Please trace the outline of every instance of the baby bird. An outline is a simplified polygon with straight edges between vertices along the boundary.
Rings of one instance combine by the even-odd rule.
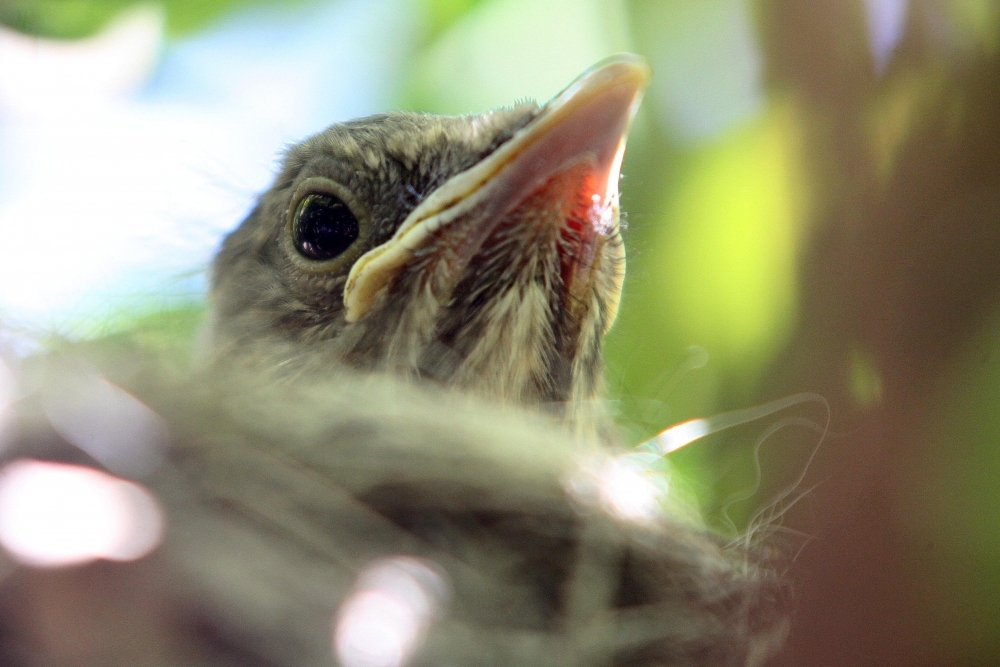
[[[627,131],[650,73],[641,58],[621,54],[590,69],[547,105],[524,104],[471,117],[393,113],[342,123],[289,149],[278,177],[246,220],[226,239],[215,263],[204,363],[189,381],[130,386],[169,424],[171,443],[166,463],[147,480],[169,514],[165,543],[147,566],[155,584],[142,588],[113,568],[58,589],[42,575],[27,576],[0,607],[0,638],[22,652],[0,649],[2,664],[411,667],[436,665],[742,667],[759,666],[777,650],[787,630],[788,587],[763,553],[724,542],[689,522],[651,508],[634,516],[616,510],[613,494],[649,486],[648,473],[615,447],[611,421],[588,406],[601,396],[602,342],[617,313],[626,263],[619,225],[618,182]],[[117,610],[118,628],[80,629],[99,615],[67,611],[60,601],[80,599],[82,588]],[[72,619],[72,636],[101,636],[85,651],[45,634],[46,624],[26,621],[26,608],[39,618]],[[65,651],[54,658],[37,647],[51,645]]]
[[[211,367],[261,374],[288,388],[249,401],[271,417],[247,419],[259,435],[289,432],[287,420],[300,425],[292,460],[334,481],[387,523],[424,545],[397,548],[439,564],[453,583],[451,615],[417,659],[422,664],[565,664],[758,665],[774,651],[785,631],[785,583],[743,551],[730,550],[679,520],[634,524],[582,511],[566,488],[578,484],[581,461],[610,455],[614,427],[594,405],[602,390],[602,342],[617,313],[625,270],[618,187],[626,136],[650,73],[643,59],[621,54],[593,67],[542,108],[530,103],[463,118],[396,112],[338,124],[290,149],[276,181],[242,225],[226,239],[215,263],[210,330]],[[210,474],[212,493],[243,481],[206,472],[204,449],[185,468],[195,480]],[[288,617],[309,607],[297,599],[282,601],[267,617]],[[283,598],[273,594],[234,607],[259,610]],[[280,482],[282,507],[295,506],[290,482]],[[272,584],[279,592],[308,578],[305,565],[286,584]],[[271,456],[289,445],[273,441],[265,465],[285,468]],[[330,591],[333,567],[319,568],[328,583],[306,589]],[[246,504],[257,505],[244,491],[229,492]],[[281,582],[279,561],[275,556],[270,578]],[[556,423],[534,419],[543,406]],[[262,626],[241,636],[268,636]],[[351,451],[351,433],[363,451]]]
[[[336,125],[290,149],[276,181],[244,223],[226,240],[215,263],[211,346],[217,360],[320,375],[346,367],[360,371],[384,371],[429,381],[514,406],[579,406],[598,397],[601,386],[603,336],[616,318],[626,258],[619,227],[618,181],[627,131],[649,77],[647,65],[635,56],[620,56],[590,70],[543,108],[529,102],[477,116],[447,117],[410,113],[385,114]]]

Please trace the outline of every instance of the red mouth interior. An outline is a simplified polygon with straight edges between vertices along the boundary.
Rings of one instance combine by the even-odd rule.
[[[601,176],[592,157],[588,156],[562,170],[537,187],[506,215],[483,242],[486,247],[494,243],[499,244],[513,232],[523,239],[521,245],[537,245],[541,252],[547,247],[554,247],[558,254],[563,299],[572,309],[572,303],[582,300],[585,292],[592,284],[596,261],[607,237],[616,231],[601,214],[602,192]]]
[[[599,197],[603,194],[598,187],[597,176],[591,162],[587,162],[564,173],[569,189],[563,193],[563,205],[562,216],[564,221],[559,232],[560,237],[558,245],[561,265],[561,275],[566,295],[575,299],[581,298],[581,291],[590,286],[596,258],[607,232],[595,223],[595,194]]]

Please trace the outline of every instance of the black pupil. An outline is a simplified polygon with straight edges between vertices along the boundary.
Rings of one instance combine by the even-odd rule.
[[[297,250],[305,257],[315,260],[328,260],[340,255],[358,238],[359,232],[358,220],[343,201],[332,195],[313,194],[303,198],[299,204],[295,224],[295,242]]]

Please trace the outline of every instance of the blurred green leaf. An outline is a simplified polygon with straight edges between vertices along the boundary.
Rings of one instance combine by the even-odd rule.
[[[632,19],[629,23],[634,38],[656,72],[644,105],[655,112],[664,128],[671,136],[683,141],[697,141],[714,136],[759,114],[765,100],[762,84],[763,57],[757,43],[748,0],[631,0],[629,7]]]
[[[80,38],[93,35],[124,9],[138,3],[137,0],[105,0],[98,2],[94,0],[8,0],[0,4],[0,23],[8,26],[23,33],[46,37],[67,39]]]
[[[941,4],[955,34],[954,36],[960,38],[966,47],[978,48],[995,53],[1000,47],[1000,6],[993,0],[943,0]]]
[[[426,37],[428,42],[432,42],[466,13],[484,2],[484,0],[424,0],[424,13],[426,24]]]
[[[805,193],[797,154],[799,131],[796,118],[789,108],[776,104],[760,119],[696,153],[666,202],[657,246],[658,262],[650,268],[663,288],[663,325],[673,327],[688,344],[701,345],[721,363],[744,369],[745,381],[753,381],[787,338],[795,313],[797,294],[796,255],[804,218]]]
[[[880,375],[874,359],[868,354],[858,349],[852,351],[850,367],[850,393],[856,404],[862,407],[869,407],[877,403],[882,398],[882,384]]]
[[[627,49],[624,8],[618,0],[492,0],[478,4],[462,15],[419,54],[408,78],[408,87],[403,91],[404,105],[413,109],[442,113],[462,113],[479,112],[532,97],[542,103],[556,94],[586,68],[607,55]]]
[[[146,0],[4,0],[0,5],[0,23],[27,34],[58,39],[77,39],[93,35],[106,25],[125,9],[137,5],[161,5],[166,12],[168,35],[179,36],[199,30],[227,13],[240,8],[258,5],[282,5],[301,4],[312,0],[161,0],[157,3]]]

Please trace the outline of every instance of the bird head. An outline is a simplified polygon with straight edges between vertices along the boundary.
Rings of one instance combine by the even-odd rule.
[[[453,117],[401,112],[373,116],[335,125],[289,149],[277,179],[242,225],[226,239],[214,265],[211,326],[214,356],[243,363],[264,363],[292,374],[348,368],[363,371],[383,371],[427,379],[508,404],[527,406],[587,401],[595,397],[601,384],[601,343],[617,312],[625,269],[625,255],[619,225],[618,180],[627,131],[650,73],[640,58],[621,54],[591,68],[545,106],[527,103],[478,115]]]

